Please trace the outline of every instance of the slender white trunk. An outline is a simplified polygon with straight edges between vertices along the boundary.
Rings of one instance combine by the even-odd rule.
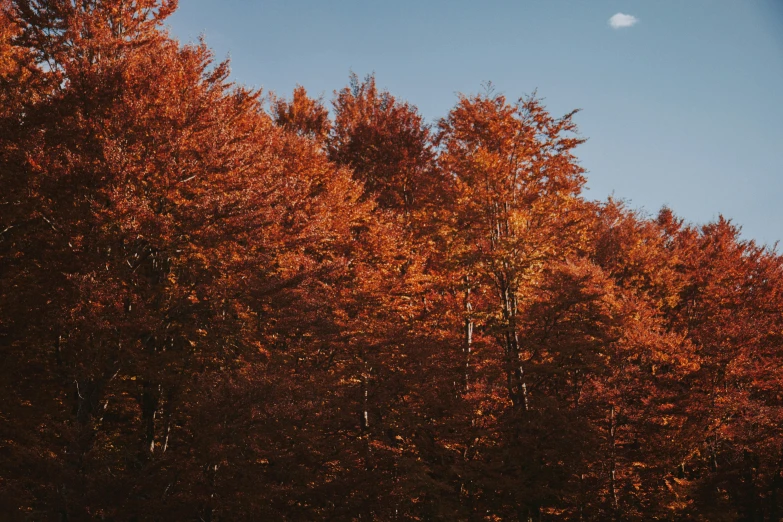
[[[612,502],[612,506],[616,511],[618,507],[618,501],[616,483],[616,431],[615,408],[612,404],[610,408],[610,441],[611,445],[610,454],[610,491]]]
[[[464,279],[466,283],[465,298],[465,344],[463,349],[465,362],[464,367],[464,390],[467,392],[469,388],[469,367],[472,348],[474,324],[472,315],[471,292],[469,277]]]
[[[369,400],[369,382],[370,374],[369,376],[370,369],[365,358],[363,361],[362,384],[362,428],[366,430],[370,427],[368,406]]]

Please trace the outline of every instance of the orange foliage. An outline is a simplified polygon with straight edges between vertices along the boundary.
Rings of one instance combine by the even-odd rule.
[[[270,95],[268,113],[260,93],[230,83],[228,62],[218,63],[204,42],[181,46],[161,28],[177,4],[171,0],[0,0],[0,405],[0,509],[9,519],[262,520],[781,520],[783,508],[783,259],[775,250],[741,239],[738,228],[723,218],[699,228],[685,223],[666,208],[651,219],[613,200],[592,203],[583,197],[584,172],[573,154],[580,143],[572,113],[555,119],[535,97],[512,103],[494,93],[461,97],[433,132],[413,106],[378,88],[373,75],[334,93],[334,118],[300,86],[289,100]]]

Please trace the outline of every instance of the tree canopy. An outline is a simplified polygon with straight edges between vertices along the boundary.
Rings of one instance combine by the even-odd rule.
[[[164,30],[176,0],[0,0],[0,510],[13,520],[260,520],[783,521],[783,256],[740,235],[740,228],[724,217],[702,226],[688,224],[667,208],[650,217],[615,200],[590,201],[581,193],[586,173],[577,160],[576,112],[553,117],[536,96],[513,100],[493,92],[459,96],[452,111],[430,127],[414,106],[379,88],[373,75],[335,92],[331,109],[298,86],[290,98],[253,91],[229,81],[229,62],[218,62],[204,42],[182,45]]]

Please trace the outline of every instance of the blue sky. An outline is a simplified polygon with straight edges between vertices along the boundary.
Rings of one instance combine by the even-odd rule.
[[[576,120],[587,142],[576,151],[588,174],[588,197],[601,200],[611,194],[653,214],[665,204],[691,223],[705,223],[722,214],[743,227],[744,237],[771,244],[783,237],[783,0],[528,0],[502,1],[422,0],[415,1],[327,0],[181,0],[179,10],[169,21],[173,35],[185,43],[203,34],[219,58],[230,56],[234,81],[288,95],[297,83],[330,101],[333,91],[346,85],[351,70],[362,76],[375,71],[379,85],[417,106],[429,123],[447,114],[459,93],[480,92],[484,81],[491,81],[498,91],[514,99],[536,90],[556,116],[581,107]],[[639,20],[631,27],[612,28],[608,20],[619,12]]]

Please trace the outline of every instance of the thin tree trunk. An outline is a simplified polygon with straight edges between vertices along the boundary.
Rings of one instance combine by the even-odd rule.
[[[512,404],[516,407],[523,407],[526,412],[529,408],[527,387],[524,378],[524,369],[522,365],[516,321],[517,309],[517,295],[505,284],[501,289],[502,312],[504,320],[504,334],[505,354],[507,361],[507,384]]]
[[[150,454],[154,454],[155,436],[155,423],[160,402],[160,385],[156,386],[152,385],[149,381],[144,381],[141,401],[142,411],[142,415],[145,425],[145,434],[146,444],[149,449]]]
[[[611,446],[610,453],[610,493],[612,502],[612,506],[615,512],[618,510],[618,500],[616,482],[616,429],[615,408],[612,404],[610,408],[610,442]]]
[[[465,344],[463,349],[464,355],[464,391],[467,392],[469,388],[469,367],[472,348],[474,324],[472,314],[471,293],[470,282],[468,276],[465,279],[466,286],[465,295]]]
[[[369,429],[370,425],[369,416],[369,380],[370,376],[369,373],[371,369],[369,367],[366,359],[362,358],[362,362],[363,366],[361,378],[362,406],[362,412],[361,421],[362,429],[365,430]]]

